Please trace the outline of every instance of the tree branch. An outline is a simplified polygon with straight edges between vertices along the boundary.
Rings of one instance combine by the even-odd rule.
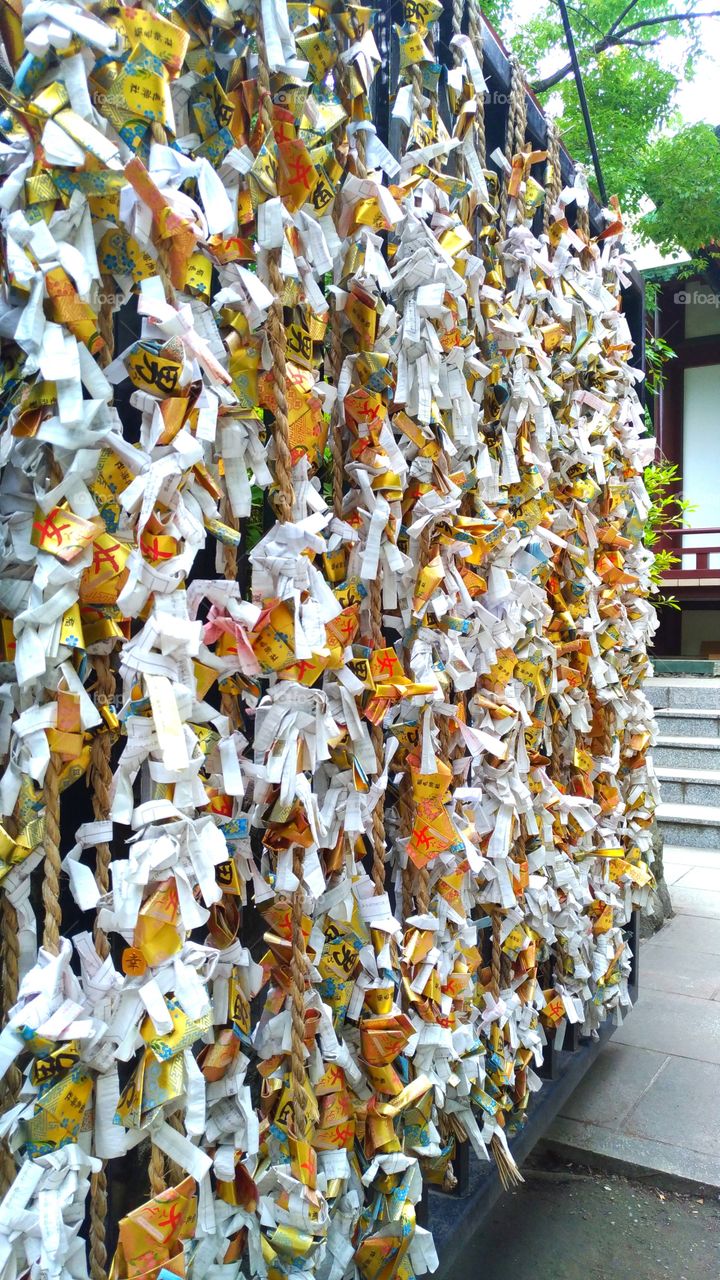
[[[664,25],[672,22],[691,21],[705,18],[720,17],[720,10],[702,12],[692,11],[684,13],[674,13],[656,17],[639,20],[615,32],[612,43],[621,43],[626,36],[634,31],[652,26]]]
[[[572,63],[568,62],[556,71],[545,77],[539,80],[533,81],[531,87],[535,93],[541,93],[553,87],[558,84],[570,74],[572,70]]]
[[[683,13],[674,13],[639,20],[620,29],[615,24],[607,34],[592,44],[588,50],[591,56],[596,56],[610,48],[625,45],[634,45],[638,47],[647,47],[658,42],[662,37],[643,45],[634,40],[627,39],[636,31],[650,27],[666,25],[672,22],[691,21],[705,18],[720,17],[720,10],[702,12],[694,11]],[[572,63],[569,61],[554,72],[532,84],[533,92],[542,93],[558,84],[572,72]],[[639,0],[632,0],[615,23],[622,20]]]
[[[629,38],[623,41],[623,45],[627,47],[646,48],[655,47],[662,42],[662,35],[654,38],[643,40],[635,38]]]
[[[594,21],[590,18],[576,5],[568,4],[567,8],[579,18],[587,27],[591,28],[597,33],[600,38],[603,38],[604,33],[601,27]],[[555,8],[560,9],[559,0],[551,0]],[[633,0],[633,4],[638,2],[638,0]]]
[[[607,34],[610,36],[617,30],[622,22],[633,8],[639,3],[639,0],[631,0],[613,22],[610,27]]]

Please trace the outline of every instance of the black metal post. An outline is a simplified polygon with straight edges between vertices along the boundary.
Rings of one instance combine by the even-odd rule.
[[[603,204],[607,205],[607,195],[594,134],[571,26],[565,0],[558,0],[569,54],[571,62],[591,153],[598,187]]]

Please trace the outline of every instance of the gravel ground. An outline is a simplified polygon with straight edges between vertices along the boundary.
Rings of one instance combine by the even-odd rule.
[[[452,1280],[666,1280],[717,1280],[720,1275],[720,1203],[716,1195],[701,1198],[660,1190],[648,1184],[558,1163],[545,1156],[540,1167],[525,1167],[526,1184],[505,1195],[452,1269]]]

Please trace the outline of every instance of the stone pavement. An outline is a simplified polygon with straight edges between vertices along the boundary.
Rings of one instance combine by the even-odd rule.
[[[665,846],[664,855],[665,874],[676,916],[640,948],[640,999],[569,1100],[546,1136],[547,1145],[576,1163],[600,1165],[635,1174],[652,1175],[657,1184],[696,1186],[720,1189],[720,925],[720,852],[707,849]]]

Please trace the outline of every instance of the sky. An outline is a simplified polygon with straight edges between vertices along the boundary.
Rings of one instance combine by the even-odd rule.
[[[697,60],[696,73],[692,81],[679,83],[675,105],[686,123],[706,122],[714,126],[720,125],[720,95],[717,90],[720,74],[720,18],[703,18],[704,55]],[[629,239],[636,263],[641,270],[664,263],[687,261],[689,256],[683,252],[670,256],[662,255],[654,245],[636,243],[631,233]],[[537,0],[515,0],[513,7],[513,22],[520,26],[531,17],[537,6]],[[662,46],[663,58],[671,65],[676,61],[679,51],[676,46],[682,47],[682,40],[675,41],[665,40]],[[564,49],[549,56],[539,70],[546,75],[566,58]],[[551,115],[555,113],[551,94],[546,101],[546,110]],[[701,11],[711,6],[697,3],[694,7]],[[560,110],[559,97],[556,110]]]
[[[703,19],[705,55],[698,67],[698,72],[692,81],[680,86],[677,101],[683,116],[689,123],[696,123],[704,120],[713,125],[720,123],[720,97],[718,93],[718,77],[720,73],[720,19]]]
[[[720,95],[718,91],[718,79],[720,75],[720,18],[703,19],[702,29],[704,36],[705,56],[699,60],[695,78],[690,82],[678,86],[677,105],[687,123],[696,123],[704,120],[713,125],[720,124]],[[518,26],[531,18],[537,6],[537,0],[517,0],[513,6],[513,17]],[[669,62],[673,61],[673,45],[677,42],[668,40],[662,44]],[[550,56],[547,68],[541,68],[549,73],[561,58]],[[694,6],[701,11],[714,5],[699,4]]]

